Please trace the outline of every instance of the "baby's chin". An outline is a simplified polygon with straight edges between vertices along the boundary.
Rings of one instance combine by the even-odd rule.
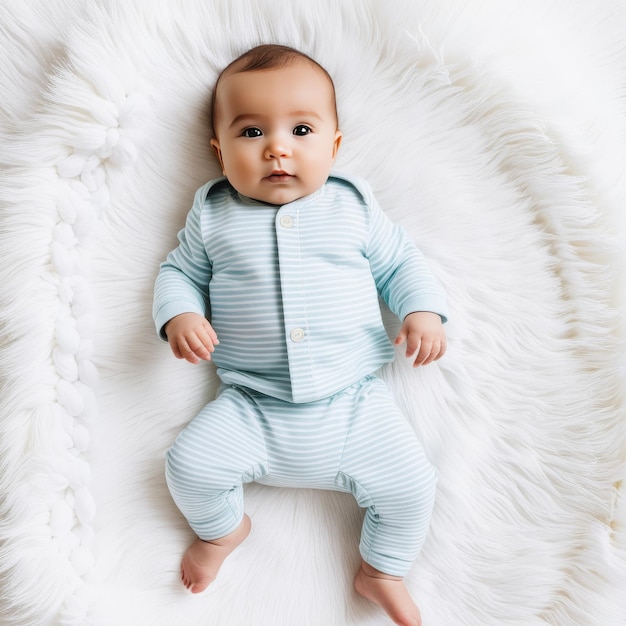
[[[262,203],[278,206],[288,204],[317,191],[321,185],[314,188],[310,188],[299,184],[295,181],[279,182],[274,182],[268,181],[255,188],[247,189],[235,189],[242,195]]]

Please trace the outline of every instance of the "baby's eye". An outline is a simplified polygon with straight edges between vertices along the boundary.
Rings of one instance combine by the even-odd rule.
[[[297,125],[293,130],[293,134],[297,136],[303,136],[307,135],[312,132],[312,130],[309,126],[305,125]]]
[[[254,127],[250,127],[243,130],[242,135],[243,137],[254,138],[262,136],[262,131],[258,128]]]

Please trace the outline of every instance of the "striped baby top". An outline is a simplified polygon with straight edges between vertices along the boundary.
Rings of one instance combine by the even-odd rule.
[[[178,233],[179,244],[161,265],[155,286],[153,315],[160,338],[167,339],[162,328],[173,317],[186,311],[207,315],[220,341],[212,355],[219,377],[224,383],[244,386],[276,398],[296,403],[315,401],[337,393],[393,359],[394,351],[383,325],[378,298],[379,293],[400,320],[413,311],[432,311],[447,319],[445,296],[428,268],[425,259],[404,230],[386,217],[365,180],[333,173],[324,186],[312,194],[282,206],[270,205],[242,196],[223,177],[210,181],[197,191],[184,228]]]

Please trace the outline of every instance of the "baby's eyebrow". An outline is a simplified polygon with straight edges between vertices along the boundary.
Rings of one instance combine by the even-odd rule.
[[[290,113],[295,118],[315,118],[321,121],[322,117],[318,113],[314,111],[304,110],[300,110]]]
[[[264,119],[264,116],[256,114],[247,113],[241,114],[236,116],[230,123],[229,128],[231,128],[247,120],[251,120],[255,121]]]

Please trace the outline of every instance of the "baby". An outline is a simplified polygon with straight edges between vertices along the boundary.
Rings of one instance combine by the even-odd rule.
[[[154,320],[161,338],[168,340],[175,356],[193,363],[213,359],[221,382],[219,393],[179,435],[167,456],[166,477],[172,497],[197,536],[181,559],[182,583],[195,594],[202,591],[214,580],[225,558],[249,535],[251,523],[243,508],[243,483],[254,481],[267,485],[350,491],[366,511],[360,542],[362,561],[355,579],[356,592],[380,605],[397,625],[420,625],[420,612],[402,581],[425,540],[435,495],[436,474],[414,433],[375,372],[395,354],[383,326],[378,299],[379,293],[402,322],[395,344],[406,343],[406,354],[416,366],[430,363],[445,354],[446,299],[419,252],[403,230],[385,217],[364,180],[330,173],[341,142],[332,79],[322,67],[301,52],[283,46],[267,45],[252,49],[231,63],[221,74],[214,89],[212,145],[225,176],[207,183],[197,192],[178,245],[161,266],[155,287]]]

